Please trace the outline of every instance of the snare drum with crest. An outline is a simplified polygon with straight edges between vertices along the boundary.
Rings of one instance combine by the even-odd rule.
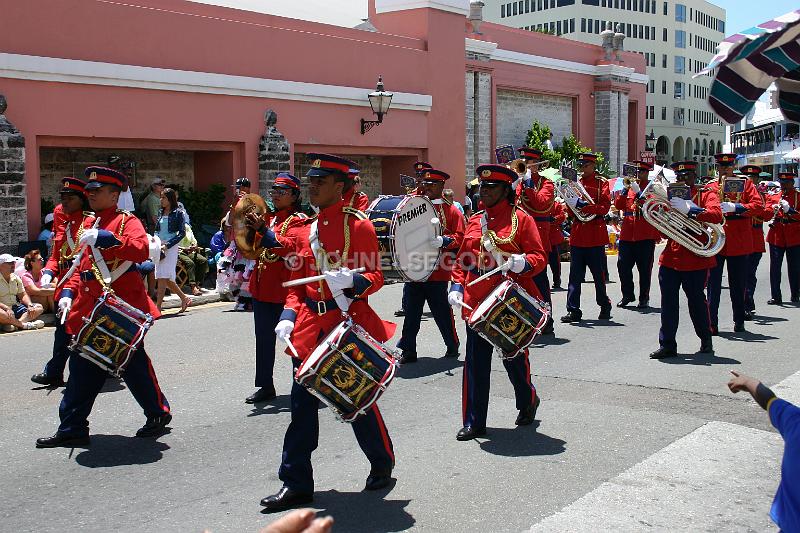
[[[352,422],[367,411],[382,395],[394,377],[397,364],[390,350],[371,336],[360,326],[347,319],[341,323],[322,341],[297,370],[295,380],[334,411],[336,417],[345,422]]]
[[[468,320],[468,326],[497,348],[503,359],[512,359],[525,352],[546,325],[550,314],[549,304],[532,296],[518,284],[511,280],[506,280],[499,284],[474,310]]]

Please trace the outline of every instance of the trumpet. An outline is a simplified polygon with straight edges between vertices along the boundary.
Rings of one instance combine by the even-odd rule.
[[[576,170],[572,167],[562,164],[562,177],[565,172],[565,168],[570,169],[576,176],[576,180],[568,179],[562,179],[554,183],[555,190],[557,194],[572,211],[576,218],[582,222],[587,222],[592,220],[597,216],[593,214],[589,215],[582,213],[580,209],[572,208],[567,200],[571,198],[577,198],[589,204],[594,204],[594,201],[583,186],[578,180],[578,175]]]
[[[513,170],[515,172],[519,175],[525,175],[527,172],[527,165],[525,160],[520,158],[521,159],[516,159],[512,161],[507,165],[509,169]]]

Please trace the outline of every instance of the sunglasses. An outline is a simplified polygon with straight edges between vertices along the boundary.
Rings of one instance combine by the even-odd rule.
[[[272,196],[283,196],[291,194],[291,192],[289,189],[277,188],[272,188],[269,193]]]
[[[479,184],[480,188],[492,189],[500,186],[501,184],[502,183],[494,182],[483,182]]]

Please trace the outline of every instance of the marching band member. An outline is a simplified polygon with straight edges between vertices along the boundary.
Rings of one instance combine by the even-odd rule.
[[[726,179],[734,178],[733,171],[736,158],[735,154],[720,153],[714,156],[718,166],[720,175],[720,188],[721,208],[725,218],[724,229],[726,238],[724,247],[716,257],[716,265],[711,271],[708,282],[708,297],[711,321],[712,335],[718,335],[718,316],[723,268],[727,261],[728,282],[734,321],[734,332],[744,332],[746,279],[747,275],[747,258],[753,250],[752,216],[758,216],[763,206],[763,201],[751,180],[744,180],[744,190],[740,192],[724,192]]]
[[[372,336],[383,343],[394,334],[394,324],[383,322],[368,304],[367,297],[383,287],[377,236],[371,221],[359,218],[360,212],[348,207],[342,196],[352,185],[348,178],[349,161],[333,155],[309,153],[312,167],[308,172],[310,202],[320,209],[318,215],[297,230],[295,249],[300,265],[292,274],[292,280],[322,273],[327,276],[324,282],[296,286],[289,289],[284,310],[275,329],[277,336],[295,348],[299,357],[292,360],[296,371],[321,340],[342,321],[343,310]],[[280,511],[313,500],[314,485],[311,456],[317,446],[319,434],[318,414],[319,400],[300,385],[293,381],[291,393],[291,422],[286,432],[279,476],[284,485],[276,494],[263,498],[261,503],[269,512]],[[372,466],[366,481],[365,490],[376,490],[389,485],[394,464],[394,454],[391,440],[377,405],[373,406],[351,424],[359,445]],[[363,266],[367,270],[356,274],[350,270]]]
[[[607,180],[594,173],[597,157],[594,153],[582,153],[577,156],[581,172],[581,183],[595,203],[590,204],[578,198],[570,198],[568,202],[571,208],[575,208],[587,215],[596,215],[591,221],[583,222],[574,217],[570,237],[570,249],[571,255],[569,281],[567,300],[567,314],[560,319],[565,323],[579,322],[582,318],[582,312],[580,308],[581,287],[587,266],[593,275],[597,303],[600,308],[599,320],[607,320],[611,318],[611,302],[607,295],[605,270],[606,262],[605,247],[609,240],[604,218],[611,206],[610,192]]]
[[[649,299],[652,269],[656,242],[660,239],[660,234],[642,215],[641,209],[644,199],[642,192],[648,185],[648,176],[654,164],[638,160],[631,163],[637,167],[637,180],[631,180],[624,192],[615,198],[614,205],[624,217],[618,243],[618,259],[617,266],[621,289],[622,297],[616,306],[624,307],[636,300],[633,278],[633,267],[636,266],[639,276],[640,289],[637,309],[645,309],[649,307]]]
[[[547,267],[547,256],[541,243],[535,223],[524,211],[516,207],[512,185],[517,176],[514,171],[503,165],[480,165],[476,170],[480,180],[480,198],[486,210],[475,214],[469,220],[463,242],[457,256],[458,268],[453,269],[451,290],[447,298],[452,305],[462,305],[462,317],[466,320],[469,315],[466,305],[474,309],[502,280],[500,275],[491,276],[472,286],[468,285],[485,271],[495,268],[503,260],[503,272],[533,296],[542,298],[532,278]],[[463,426],[456,438],[462,442],[485,434],[490,385],[490,376],[493,345],[467,326],[467,341],[462,388],[462,404]],[[531,379],[528,351],[503,363],[514,389],[518,414],[515,423],[520,426],[533,423],[540,400]]]
[[[659,333],[659,348],[650,354],[651,359],[660,359],[677,356],[676,335],[679,322],[679,292],[682,287],[687,299],[689,312],[696,334],[701,340],[700,353],[713,353],[713,348],[709,318],[709,311],[705,293],[705,287],[710,271],[716,264],[715,257],[703,257],[695,254],[685,247],[670,238],[660,256],[659,281],[661,292],[661,327]],[[700,186],[696,185],[696,163],[692,161],[673,163],[677,179],[690,187],[691,201],[675,197],[671,201],[672,207],[684,215],[702,222],[718,224],[723,220],[719,199],[718,186],[715,182]]]
[[[61,279],[68,271],[78,250],[78,241],[82,233],[85,220],[94,219],[88,209],[88,204],[85,193],[86,182],[82,178],[66,177],[62,178],[61,203],[56,207],[53,227],[54,233],[52,252],[42,272],[40,283],[44,286]],[[70,338],[60,320],[56,322],[51,359],[46,364],[42,372],[31,376],[31,382],[47,386],[60,386],[64,384],[63,376],[70,352],[68,348]],[[60,287],[54,292],[54,301],[58,302],[61,291]]]
[[[565,221],[567,215],[566,208],[562,201],[556,199],[553,206],[553,221],[550,225],[550,230],[549,239],[551,247],[548,258],[549,265],[552,273],[553,279],[552,290],[561,290],[561,256],[560,251],[561,245],[566,239],[562,229],[562,225]]]
[[[521,180],[515,191],[520,206],[535,222],[543,247],[548,253],[551,249],[550,238],[550,228],[554,219],[553,214],[555,209],[555,191],[553,182],[540,175],[538,170],[542,155],[541,151],[522,146],[519,150],[520,158],[526,161],[530,177]],[[546,268],[532,278],[546,302],[552,306],[549,281]],[[554,334],[552,317],[550,319],[541,334]]]
[[[445,357],[457,358],[459,354],[459,342],[452,309],[448,302],[448,292],[447,287],[452,267],[453,255],[460,247],[464,234],[464,218],[456,207],[445,202],[442,197],[445,181],[450,178],[449,174],[435,169],[428,169],[422,174],[421,192],[431,200],[434,205],[434,210],[442,226],[442,235],[436,238],[435,246],[444,250],[439,263],[425,282],[405,282],[404,287],[404,299],[405,319],[403,325],[401,338],[397,345],[402,351],[400,364],[413,363],[417,361],[417,348],[416,339],[420,328],[424,304],[427,302],[446,347]]]
[[[747,268],[745,302],[745,321],[753,320],[756,307],[754,297],[757,281],[757,269],[763,255],[766,251],[763,223],[772,219],[774,212],[772,205],[765,204],[766,196],[758,188],[762,168],[755,165],[746,165],[740,168],[740,172],[752,181],[762,201],[761,207],[753,210],[752,223],[752,229],[753,249],[747,260]]]
[[[360,170],[354,165],[348,170],[348,177],[353,184],[352,188],[347,191],[344,195],[343,198],[349,207],[355,208],[363,212],[366,211],[370,203],[368,196],[364,193],[360,191]]]
[[[770,276],[771,298],[767,303],[771,305],[778,305],[783,303],[781,291],[781,273],[784,254],[786,255],[791,302],[800,303],[800,193],[794,186],[795,175],[791,173],[779,173],[779,179],[782,191],[780,202],[772,209],[776,210],[775,218],[767,234],[767,241],[770,245]]]
[[[136,264],[149,258],[149,241],[141,222],[133,215],[117,208],[118,195],[127,184],[127,176],[115,170],[102,167],[88,167],[85,172],[88,179],[85,189],[91,209],[95,212],[96,228],[88,219],[84,223],[83,232],[78,242],[78,248],[86,247],[99,251],[101,259],[96,260],[93,253],[83,253],[79,266],[65,284],[58,302],[59,314],[67,313],[66,328],[68,334],[76,335],[83,324],[82,318],[89,315],[104,291],[104,281],[100,273],[101,260],[111,273],[110,289],[120,298],[132,306],[158,319],[160,312],[147,294]],[[95,400],[108,376],[108,372],[85,358],[73,353],[70,357],[70,375],[59,410],[61,423],[54,436],[37,439],[36,444],[38,448],[85,445],[89,443],[89,425],[87,420]],[[136,437],[153,437],[163,434],[171,419],[169,403],[160,388],[153,367],[144,347],[140,346],[133,354],[122,377],[147,418],[145,425],[136,432]]]
[[[416,186],[412,189],[407,191],[408,195],[422,194],[422,176],[426,170],[434,169],[428,162],[418,161],[413,164],[416,180]],[[408,288],[404,282],[401,303],[401,308],[393,313],[397,317],[402,317],[406,315],[406,304],[408,292]]]
[[[280,285],[289,279],[290,271],[284,258],[290,252],[294,250],[294,241],[286,239],[293,235],[307,217],[300,210],[301,191],[299,178],[287,173],[278,173],[270,191],[270,196],[274,209],[274,213],[266,213],[262,216],[252,212],[247,215],[249,226],[256,231],[256,243],[266,240],[250,277],[249,290],[253,297],[256,351],[255,380],[256,391],[245,399],[245,403],[257,403],[271,400],[277,397],[273,381],[276,336],[274,331],[283,309],[288,291]],[[265,244],[272,245],[273,234],[279,239],[285,239],[278,248],[265,246]]]

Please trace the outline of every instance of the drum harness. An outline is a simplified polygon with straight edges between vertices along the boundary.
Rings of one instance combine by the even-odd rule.
[[[349,220],[350,212],[345,211],[344,216],[344,244],[340,260],[335,263],[331,263],[329,255],[324,248],[320,245],[318,237],[318,218],[315,218],[311,224],[309,235],[309,242],[317,267],[317,271],[323,274],[334,269],[339,269],[346,263],[350,245],[350,235]],[[353,300],[345,296],[341,291],[332,295],[342,313],[345,314]],[[328,310],[324,299],[316,302],[317,307],[316,311],[319,316],[326,314]],[[320,298],[324,297],[324,287],[323,280],[319,280],[319,288]]]
[[[498,266],[504,262],[512,254],[499,249],[499,245],[504,245],[511,244],[516,236],[518,228],[518,218],[516,212],[516,206],[512,206],[511,221],[511,230],[508,236],[504,238],[498,236],[496,232],[488,229],[488,214],[484,212],[481,219],[482,238],[480,248],[491,254]],[[484,256],[482,252],[479,261],[479,271],[486,270],[480,268],[480,264],[485,263]]]

